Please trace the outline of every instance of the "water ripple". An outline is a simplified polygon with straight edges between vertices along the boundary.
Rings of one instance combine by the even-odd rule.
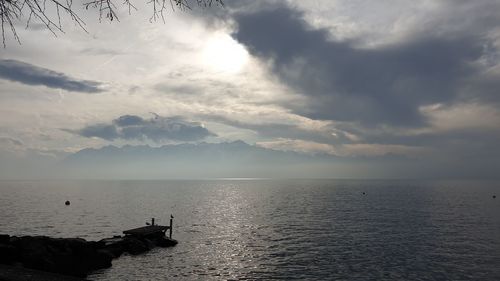
[[[98,239],[118,234],[124,229],[141,225],[153,215],[160,224],[167,224],[171,212],[175,215],[174,236],[180,243],[174,248],[154,250],[142,256],[123,256],[115,261],[112,268],[96,272],[91,278],[97,280],[266,280],[270,279],[293,280],[500,280],[500,200],[493,200],[490,194],[499,193],[499,183],[465,182],[370,181],[298,180],[294,181],[227,181],[73,181],[51,182],[0,182],[0,232],[20,235],[29,234],[71,237],[78,236],[88,239]],[[64,200],[71,200],[71,206],[64,206]]]

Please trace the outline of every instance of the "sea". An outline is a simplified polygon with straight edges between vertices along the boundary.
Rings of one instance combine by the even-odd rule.
[[[180,242],[177,246],[170,248],[156,248],[149,252],[138,256],[124,255],[114,260],[112,268],[96,271],[88,277],[92,280],[401,280],[500,280],[500,181],[348,180],[332,180],[210,179],[203,180],[115,181],[111,180],[47,181],[0,181],[0,233],[15,235],[45,235],[55,237],[80,237],[89,240],[96,240],[121,234],[123,230],[142,226],[153,218],[157,224],[168,225],[173,214],[173,238]],[[72,203],[68,206],[64,205],[66,200]]]

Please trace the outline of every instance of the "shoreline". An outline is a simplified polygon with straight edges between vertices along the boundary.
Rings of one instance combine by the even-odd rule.
[[[42,271],[28,268],[18,265],[10,265],[0,264],[0,281],[27,281],[25,280],[34,281],[88,281],[88,279],[81,278],[67,275],[63,275],[51,272]]]
[[[112,267],[112,260],[118,258],[124,253],[138,255],[146,252],[156,247],[169,247],[177,245],[177,241],[166,237],[162,231],[150,231],[143,233],[136,233],[102,239],[98,241],[90,241],[80,238],[54,238],[46,236],[23,236],[19,237],[2,234],[0,236],[0,281],[21,280],[83,280],[91,271]],[[157,230],[159,226],[142,227],[141,230]],[[54,278],[51,278],[52,274],[56,274]],[[63,279],[67,277],[73,279]]]

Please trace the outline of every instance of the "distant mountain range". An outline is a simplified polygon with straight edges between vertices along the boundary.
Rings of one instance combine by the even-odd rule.
[[[87,148],[68,155],[57,151],[25,151],[22,155],[0,150],[0,175],[0,179],[195,179],[218,178],[397,178],[419,176],[421,171],[427,174],[435,170],[440,163],[430,163],[395,155],[387,155],[372,157],[344,157],[325,154],[308,154],[270,149],[248,144],[242,141],[216,143],[188,143],[155,147],[145,145],[116,147],[111,145],[98,148]]]
[[[106,146],[98,149],[88,148],[67,156],[63,162],[65,169],[72,175],[76,177],[107,178],[201,178],[224,177],[283,177],[311,175],[316,175],[310,168],[321,165],[323,174],[326,167],[335,161],[336,157],[329,155],[312,155],[268,149],[246,143],[242,141],[233,142],[166,145],[159,147],[151,147],[146,145],[136,146],[126,145],[122,147]]]
[[[308,154],[270,149],[248,144],[242,141],[216,143],[188,143],[153,147],[146,145],[135,146],[127,145],[122,147],[106,146],[98,149],[88,148],[69,155],[61,162],[58,171],[63,177],[76,178],[107,179],[177,179],[232,178],[356,178],[360,177],[369,178],[403,177],[414,172],[419,163],[413,159],[395,155],[388,155],[373,157],[343,157],[326,154]]]
[[[112,162],[128,160],[136,162],[137,161],[185,161],[208,160],[212,162],[219,161],[232,161],[240,163],[252,163],[256,161],[266,160],[274,162],[287,162],[291,160],[305,160],[314,158],[314,156],[305,154],[268,149],[248,144],[242,141],[236,141],[232,142],[212,143],[203,142],[196,144],[187,143],[172,145],[166,145],[159,147],[153,147],[146,145],[135,146],[129,145],[118,147],[111,145],[96,149],[92,148],[86,148],[68,156],[65,161],[67,163],[78,163],[90,161],[108,162]]]

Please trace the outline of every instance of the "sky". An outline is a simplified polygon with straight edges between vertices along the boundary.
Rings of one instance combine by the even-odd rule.
[[[0,52],[0,178],[59,177],[51,167],[87,149],[99,150],[108,147],[147,146],[151,148],[188,144],[196,147],[206,143],[227,145],[241,140],[251,147],[241,146],[251,154],[254,148],[269,152],[280,151],[293,155],[289,163],[279,162],[279,177],[428,178],[499,178],[500,156],[500,63],[500,1],[405,0],[363,1],[227,1],[224,7],[199,8],[183,11],[165,11],[165,20],[151,21],[152,9],[150,5],[136,1],[136,11],[117,5],[119,21],[100,21],[96,10],[74,7],[85,23],[86,32],[63,14],[62,19],[63,32],[52,33],[34,20],[27,29],[24,22],[15,22],[21,45],[7,32],[6,46]],[[222,170],[202,176],[224,177],[245,176],[245,163],[241,162],[238,174]],[[228,167],[220,156],[216,162],[203,158],[207,166]],[[266,167],[266,173],[253,171],[250,176],[273,177],[273,167]],[[191,171],[184,170],[183,176],[194,176],[204,168],[199,165]],[[267,160],[256,156],[254,166]],[[137,177],[147,177],[142,170],[136,171]]]

